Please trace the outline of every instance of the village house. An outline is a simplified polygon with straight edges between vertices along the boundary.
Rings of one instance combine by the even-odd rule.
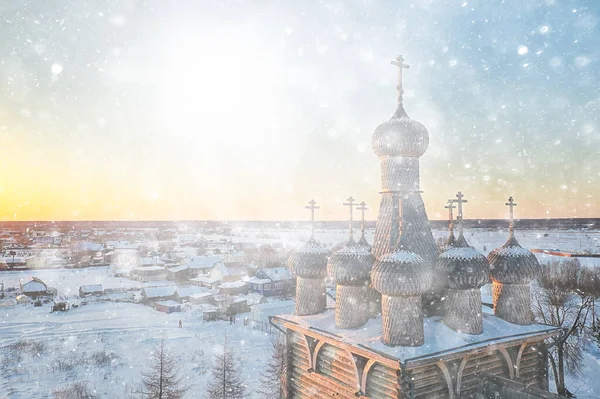
[[[295,284],[295,278],[287,268],[281,267],[277,267],[273,268],[266,268],[258,270],[252,278],[248,280],[249,289],[262,295],[267,296],[271,296],[287,294],[291,294],[294,292]]]
[[[178,302],[190,302],[191,296],[197,294],[203,294],[209,292],[206,288],[195,286],[189,286],[185,287],[177,287],[175,294],[175,300]]]
[[[148,302],[153,301],[153,302],[169,300],[175,300],[176,296],[176,288],[171,285],[163,285],[165,286],[151,287],[146,287],[142,289],[141,295],[144,302]]]
[[[226,282],[219,284],[218,289],[220,294],[234,295],[241,294],[246,294],[248,291],[248,284],[244,281],[234,281],[232,282]]]
[[[80,286],[79,291],[79,297],[96,296],[104,295],[105,293],[102,285],[100,284],[95,284],[91,285],[86,285]]]
[[[201,274],[205,274],[209,273],[214,266],[221,261],[221,257],[216,255],[211,255],[207,256],[196,256],[190,257],[186,262],[182,263],[189,268],[190,272],[190,277],[195,277]]]
[[[171,267],[167,269],[167,279],[170,280],[174,281],[178,281],[180,282],[189,280],[190,276],[190,270],[188,266],[186,265],[181,265],[177,266]]]
[[[165,268],[161,266],[147,266],[145,267],[139,267],[132,270],[132,274],[136,276],[138,280],[143,281],[153,281],[164,280],[167,276],[167,272]]]

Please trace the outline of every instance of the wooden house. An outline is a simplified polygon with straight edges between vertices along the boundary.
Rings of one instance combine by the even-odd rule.
[[[258,270],[252,278],[248,281],[250,290],[260,293],[261,295],[270,296],[281,295],[285,293],[293,293],[295,285],[295,278],[291,272],[287,268],[281,267],[276,267],[274,268],[265,268]]]
[[[90,285],[86,285],[80,286],[79,291],[79,297],[94,296],[104,295],[104,290],[102,285],[100,284],[94,284]]]

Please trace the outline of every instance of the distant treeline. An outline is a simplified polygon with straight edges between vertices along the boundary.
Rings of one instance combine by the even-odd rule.
[[[138,229],[143,228],[173,229],[184,225],[191,228],[217,229],[243,227],[250,228],[280,228],[284,229],[297,228],[308,228],[308,222],[278,221],[57,221],[53,222],[45,221],[2,221],[0,225],[1,229],[18,230],[32,229],[65,231],[70,230],[101,229],[108,230],[122,228]],[[554,219],[523,219],[515,221],[517,228],[524,229],[600,229],[600,218],[556,218]],[[508,221],[504,219],[464,219],[464,226],[468,228],[507,229]],[[317,223],[317,228],[336,229],[348,228],[348,221],[322,221]],[[448,226],[448,220],[430,220],[431,227],[435,229],[442,229]],[[366,228],[374,228],[376,221],[365,221]],[[359,222],[354,222],[355,229],[359,227]]]

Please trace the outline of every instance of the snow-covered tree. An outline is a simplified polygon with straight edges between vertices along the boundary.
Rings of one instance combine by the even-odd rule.
[[[243,399],[245,392],[245,386],[241,380],[239,368],[235,360],[232,352],[228,345],[228,340],[226,335],[225,337],[222,352],[216,353],[212,371],[212,376],[207,388],[208,399]]]
[[[286,398],[285,383],[284,379],[287,366],[287,353],[285,343],[283,340],[278,339],[273,342],[273,348],[272,355],[260,376],[260,385],[257,392],[261,397],[277,399],[282,399]]]
[[[180,375],[180,370],[178,366],[178,358],[166,348],[164,337],[160,342],[153,350],[148,363],[149,371],[142,373],[142,388],[141,392],[145,398],[152,399],[179,399],[183,398],[189,387],[183,383],[183,379]]]

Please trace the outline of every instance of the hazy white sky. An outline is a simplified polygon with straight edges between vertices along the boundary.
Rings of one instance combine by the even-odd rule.
[[[405,105],[409,115],[429,128],[431,146],[421,159],[421,186],[430,218],[445,218],[444,203],[460,189],[469,201],[464,217],[506,217],[505,199],[512,194],[518,202],[517,217],[597,217],[600,173],[599,91],[600,7],[595,1],[508,0],[491,7],[488,1],[333,1],[311,2],[275,1],[48,1],[26,5],[7,1],[0,8],[0,88],[0,218],[5,220],[172,219],[305,219],[304,203],[313,197],[323,207],[319,218],[343,219],[347,212],[339,203],[351,194],[374,208],[368,216],[374,220],[378,208],[379,162],[369,146],[373,129],[391,116],[395,107],[395,70],[388,62],[401,52],[412,67],[405,73]]]

